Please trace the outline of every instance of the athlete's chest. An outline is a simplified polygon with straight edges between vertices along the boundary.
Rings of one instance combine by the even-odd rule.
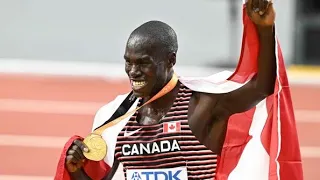
[[[137,156],[142,157],[140,156],[159,155],[164,154],[169,155],[170,153],[179,154],[185,145],[186,144],[184,141],[196,140],[191,131],[188,124],[188,106],[189,102],[192,92],[187,89],[180,89],[178,94],[172,106],[167,113],[163,114],[159,122],[154,125],[140,125],[137,120],[137,118],[140,114],[136,113],[132,116],[126,125],[119,134],[117,139],[116,150],[116,156],[120,161],[126,156],[130,156],[132,157]],[[146,117],[152,117],[151,115]]]
[[[144,127],[133,125],[128,126],[119,134],[115,152],[115,156],[122,164],[124,168],[124,174],[127,179],[148,180],[156,179],[160,180],[171,179],[211,179],[214,177],[217,160],[217,155],[215,154],[200,143],[192,133],[189,127],[187,117],[181,116],[176,119],[163,119],[161,124],[152,126]],[[136,123],[131,121],[131,123]]]
[[[115,152],[115,157],[123,164],[125,176],[129,179],[170,179],[205,179],[214,177],[216,165],[216,155],[199,142],[190,129],[188,122],[188,107],[192,92],[187,89],[180,89],[179,93],[170,109],[157,125],[142,126],[136,121],[137,113],[133,115],[126,125],[119,134],[117,140]]]

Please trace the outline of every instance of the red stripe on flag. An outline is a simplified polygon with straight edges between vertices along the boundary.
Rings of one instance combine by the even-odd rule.
[[[293,107],[291,97],[290,89],[287,76],[285,69],[285,66],[281,48],[277,40],[278,60],[278,66],[279,80],[282,87],[279,93],[278,98],[280,98],[279,104],[280,110],[279,114],[280,116],[281,149],[278,159],[280,166],[280,180],[284,180],[288,179],[293,180],[303,180],[303,176],[302,163],[299,143]]]
[[[234,73],[227,79],[239,83],[243,83],[252,78],[256,73],[258,69],[258,63],[257,58],[258,60],[259,45],[258,34],[255,26],[247,15],[246,12],[245,7],[244,5],[243,12],[243,23],[244,27],[243,31],[242,44],[240,58],[238,64]]]
[[[179,132],[181,131],[181,123],[180,122],[176,122],[176,131]]]
[[[270,150],[271,136],[270,138],[272,124],[273,114],[274,113],[268,113],[268,117],[264,128],[262,132],[261,139],[262,145],[263,145],[267,153],[270,154]],[[274,95],[271,95],[266,99],[267,111],[270,112],[274,109],[273,108]]]
[[[163,125],[163,133],[169,132],[168,131],[168,125],[169,124],[165,123]]]
[[[240,113],[232,115],[229,119],[229,121],[225,141],[223,146],[223,150],[219,159],[219,165],[217,171],[218,172],[216,175],[216,180],[225,180],[229,177],[228,176],[236,166],[237,165],[240,158],[243,150],[248,141],[252,138],[249,134],[249,131],[255,110],[257,109],[253,108],[252,109],[244,113]]]

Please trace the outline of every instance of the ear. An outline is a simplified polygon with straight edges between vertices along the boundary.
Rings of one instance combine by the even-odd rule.
[[[170,54],[169,52],[168,59],[168,67],[171,68],[176,64],[176,53],[175,52],[171,52]]]

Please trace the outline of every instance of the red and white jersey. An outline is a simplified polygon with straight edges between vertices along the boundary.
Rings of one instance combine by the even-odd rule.
[[[126,179],[131,180],[174,179],[172,180],[185,179],[214,179],[217,159],[217,155],[200,143],[193,134],[188,125],[188,105],[193,91],[181,84],[179,92],[171,108],[165,116],[160,120],[159,124],[153,125],[140,125],[136,120],[138,112],[133,115],[118,135],[115,151],[115,157],[122,163],[124,172]],[[141,105],[140,100],[138,106]]]

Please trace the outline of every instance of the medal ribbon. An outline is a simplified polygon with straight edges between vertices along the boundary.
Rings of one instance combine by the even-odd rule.
[[[94,130],[92,134],[96,134],[101,136],[104,130],[119,123],[120,122],[124,119],[133,114],[138,110],[144,106],[150,103],[163,96],[172,90],[176,85],[178,81],[178,78],[176,74],[174,73],[171,79],[158,93],[145,103],[141,106],[127,113],[112,121],[111,122],[104,125],[100,127],[95,130]]]

